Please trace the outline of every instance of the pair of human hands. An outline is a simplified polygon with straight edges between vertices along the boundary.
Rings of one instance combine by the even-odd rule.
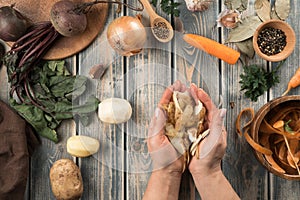
[[[192,175],[198,174],[196,176],[204,177],[216,171],[221,170],[221,160],[225,153],[226,143],[226,131],[223,125],[223,121],[225,116],[226,110],[224,109],[218,109],[214,104],[208,94],[193,84],[188,88],[178,80],[173,85],[169,86],[164,92],[149,126],[147,144],[154,166],[154,170],[164,170],[168,173],[174,173],[180,176],[184,168],[184,160],[182,155],[179,155],[175,148],[173,147],[165,133],[165,126],[167,118],[166,114],[162,108],[162,106],[168,104],[172,97],[174,91],[184,92],[188,90],[188,91],[195,100],[195,102],[201,101],[207,110],[205,121],[205,127],[210,129],[210,133],[199,145],[199,159],[193,156],[189,163],[188,168]]]

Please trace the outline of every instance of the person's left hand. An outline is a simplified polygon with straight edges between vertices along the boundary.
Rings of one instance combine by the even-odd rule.
[[[173,91],[177,91],[184,92],[186,88],[180,81],[176,81],[173,85],[169,86],[164,92],[162,97],[155,111],[155,115],[153,117],[149,126],[147,143],[149,152],[151,156],[153,163],[153,170],[166,170],[169,172],[177,172],[181,175],[183,170],[184,164],[183,156],[179,154],[170,142],[168,138],[165,134],[165,126],[167,118],[166,114],[163,109],[163,105],[165,105],[169,103],[172,97]]]
[[[203,140],[199,145],[199,158],[193,157],[190,162],[189,169],[192,175],[196,175],[200,177],[204,177],[212,174],[217,171],[221,171],[221,161],[224,155],[227,144],[226,138],[227,134],[223,123],[226,111],[225,109],[218,109],[214,104],[212,100],[207,93],[203,90],[197,87],[196,85],[192,84],[191,87],[191,93],[195,100],[200,100],[206,108],[207,112],[205,121],[206,123],[206,127],[210,129],[209,135],[205,138]]]

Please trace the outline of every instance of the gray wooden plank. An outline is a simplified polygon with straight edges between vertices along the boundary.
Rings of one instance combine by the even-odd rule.
[[[30,199],[54,199],[51,190],[49,179],[49,172],[50,168],[55,161],[60,158],[72,158],[67,155],[65,146],[67,136],[71,134],[75,129],[74,123],[70,120],[67,121],[63,122],[59,129],[57,131],[60,137],[60,143],[56,144],[44,138],[41,138],[41,144],[35,151],[33,155],[30,160],[30,169],[26,194],[26,197]],[[8,102],[9,95],[8,94],[10,88],[8,82],[6,72],[6,68],[7,67],[3,66],[0,71],[0,97],[2,101]],[[69,64],[72,65],[72,60],[70,60]]]
[[[106,124],[100,121],[97,116],[97,113],[94,113],[90,124],[86,127],[80,124],[78,126],[77,130],[79,135],[86,135],[98,139],[100,143],[100,148],[98,153],[92,156],[79,159],[79,164],[85,184],[82,199],[123,199],[125,194],[124,187],[124,176],[123,172],[124,164],[123,152],[124,146],[124,125],[112,125]],[[84,102],[89,95],[94,95],[101,101],[105,99],[113,97],[120,98],[124,98],[124,76],[123,59],[115,54],[108,43],[106,33],[107,27],[112,20],[124,14],[122,11],[119,15],[115,13],[116,9],[116,6],[110,6],[109,13],[105,27],[105,29],[87,49],[79,55],[79,74],[84,75],[89,77],[89,71],[94,65],[103,64],[108,67],[104,75],[101,79],[90,79],[85,95],[80,98],[80,102]]]
[[[224,173],[233,187],[241,198],[242,199],[268,199],[268,173],[256,159],[250,146],[243,137],[238,137],[235,131],[235,121],[241,110],[248,107],[252,107],[256,112],[267,100],[267,93],[259,98],[257,102],[252,102],[248,99],[245,98],[244,93],[240,91],[240,76],[243,72],[243,64],[239,61],[238,63],[232,66],[223,62],[221,63],[222,83],[222,94],[224,102],[223,107],[227,109],[227,113],[225,123],[228,132],[227,141],[227,150],[222,164]],[[246,65],[255,64],[261,65],[266,69],[267,67],[265,62],[256,55],[254,59],[250,59]],[[227,36],[227,30],[222,27],[222,40],[220,41],[222,44]],[[233,48],[237,48],[234,45],[230,44]]]
[[[219,63],[218,59],[200,50],[190,46],[182,40],[182,33],[177,31],[177,37],[175,38],[174,47],[174,80],[178,79],[189,86],[190,83],[194,83],[199,87],[203,88],[215,101],[216,104],[219,104],[219,96],[220,86],[219,82],[220,77],[219,68]],[[208,10],[200,12],[191,12],[186,7],[185,1],[179,1],[182,3],[181,10],[181,14],[179,18],[182,24],[179,23],[175,23],[175,29],[180,31],[180,25],[183,25],[184,33],[191,33],[203,36],[216,40],[218,39],[218,33],[215,27],[216,16],[218,15],[218,10],[219,2],[216,1],[211,4]],[[192,178],[189,172],[185,172],[183,176],[181,187],[180,199],[200,199],[200,195],[196,189]]]
[[[30,171],[30,175],[29,198],[34,200],[38,199],[40,200],[47,199],[47,200],[51,199],[55,199],[51,190],[49,175],[50,169],[53,163],[58,160],[62,158],[66,158],[73,159],[67,152],[66,144],[68,137],[72,136],[75,133],[76,125],[73,120],[64,120],[60,126],[57,130],[58,138],[59,136],[59,141],[57,144],[45,138],[41,138],[41,143],[35,151],[31,159]],[[74,58],[66,59],[67,65],[72,73],[76,74],[75,62]]]
[[[280,69],[278,74],[280,78],[280,83],[278,84],[270,90],[270,100],[275,98],[280,97],[285,90],[287,86],[288,82],[300,65],[299,53],[300,53],[299,47],[300,45],[299,41],[300,35],[298,31],[299,29],[300,5],[300,1],[291,1],[291,7],[290,14],[286,22],[291,25],[294,30],[296,34],[296,46],[292,54],[288,58],[285,62],[281,69]],[[270,187],[271,199],[285,199],[294,200],[299,199],[300,193],[300,181],[296,181],[286,180],[277,176],[272,174],[270,177],[271,182]],[[288,93],[288,95],[299,95],[300,91],[300,88],[295,88]],[[277,63],[272,64],[273,69]]]
[[[147,41],[144,49],[142,53],[126,59],[126,97],[132,105],[133,113],[131,120],[127,123],[126,136],[126,166],[127,177],[125,190],[127,191],[125,199],[142,199],[144,193],[152,170],[151,159],[148,153],[146,141],[148,126],[153,115],[157,104],[159,101],[163,92],[171,83],[171,55],[170,51],[171,45],[170,43],[163,44],[158,42],[153,36],[150,28],[149,27],[149,20],[147,12],[143,10],[142,14],[143,16],[142,21],[145,27],[147,34]],[[159,4],[155,12],[170,21],[170,17],[161,11]],[[129,10],[128,9],[128,15],[133,16],[137,13]],[[135,5],[139,6],[137,0]]]
[[[154,113],[155,108],[163,92],[167,86],[171,84],[171,73],[169,67],[170,59],[164,60],[163,58],[169,57],[169,53],[167,52],[154,51],[150,49],[145,51],[144,57],[138,56],[129,60],[126,74],[127,80],[127,98],[133,106],[133,116],[127,127],[127,149],[126,153],[127,157],[127,186],[126,184],[127,192],[126,199],[141,199],[146,188],[149,176],[152,170],[150,157],[147,153],[147,146],[146,142],[148,126],[151,119]],[[165,67],[161,64],[165,62]]]

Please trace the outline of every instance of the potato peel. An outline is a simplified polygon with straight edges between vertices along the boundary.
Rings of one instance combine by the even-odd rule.
[[[253,139],[249,134],[251,124],[254,118],[254,112],[252,108],[247,108],[241,111],[237,118],[236,124],[236,128],[237,132],[240,136],[244,135],[245,139],[252,147],[255,151],[261,153],[271,168],[279,173],[284,174],[300,175],[300,169],[299,171],[300,161],[300,109],[293,109],[289,107],[284,109],[277,113],[270,116],[265,117],[262,121],[259,128],[257,137]],[[241,117],[245,114],[251,115],[250,120],[241,128]]]
[[[190,156],[195,156],[199,159],[199,152],[198,145],[201,141],[209,132],[209,130],[204,131],[204,119],[206,114],[206,110],[203,104],[199,100],[197,104],[188,91],[182,92],[174,91],[172,95],[171,100],[167,105],[163,105],[163,109],[167,112],[167,121],[165,127],[166,135],[179,154],[183,155],[184,159],[184,171],[190,160]]]

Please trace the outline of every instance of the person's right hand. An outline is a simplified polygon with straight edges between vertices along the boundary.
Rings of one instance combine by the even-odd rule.
[[[226,137],[227,133],[223,125],[223,121],[225,116],[226,110],[224,109],[218,109],[214,104],[208,94],[201,89],[196,86],[197,85],[192,84],[190,88],[191,94],[195,100],[200,100],[206,108],[207,112],[205,123],[206,128],[210,129],[209,135],[201,141],[198,148],[199,152],[199,158],[193,157],[190,162],[189,169],[192,175],[196,175],[199,177],[204,177],[213,173],[221,170],[221,160],[224,156],[227,143],[226,142]]]
[[[169,103],[172,97],[174,91],[184,92],[186,89],[185,85],[180,82],[181,81],[177,81],[172,85],[165,90],[155,111],[155,114],[152,118],[151,122],[149,126],[147,144],[149,153],[150,153],[153,163],[153,170],[164,170],[170,172],[178,172],[181,176],[183,169],[184,165],[183,156],[178,153],[171,143],[168,138],[165,134],[165,126],[167,118],[166,114],[163,107]]]

